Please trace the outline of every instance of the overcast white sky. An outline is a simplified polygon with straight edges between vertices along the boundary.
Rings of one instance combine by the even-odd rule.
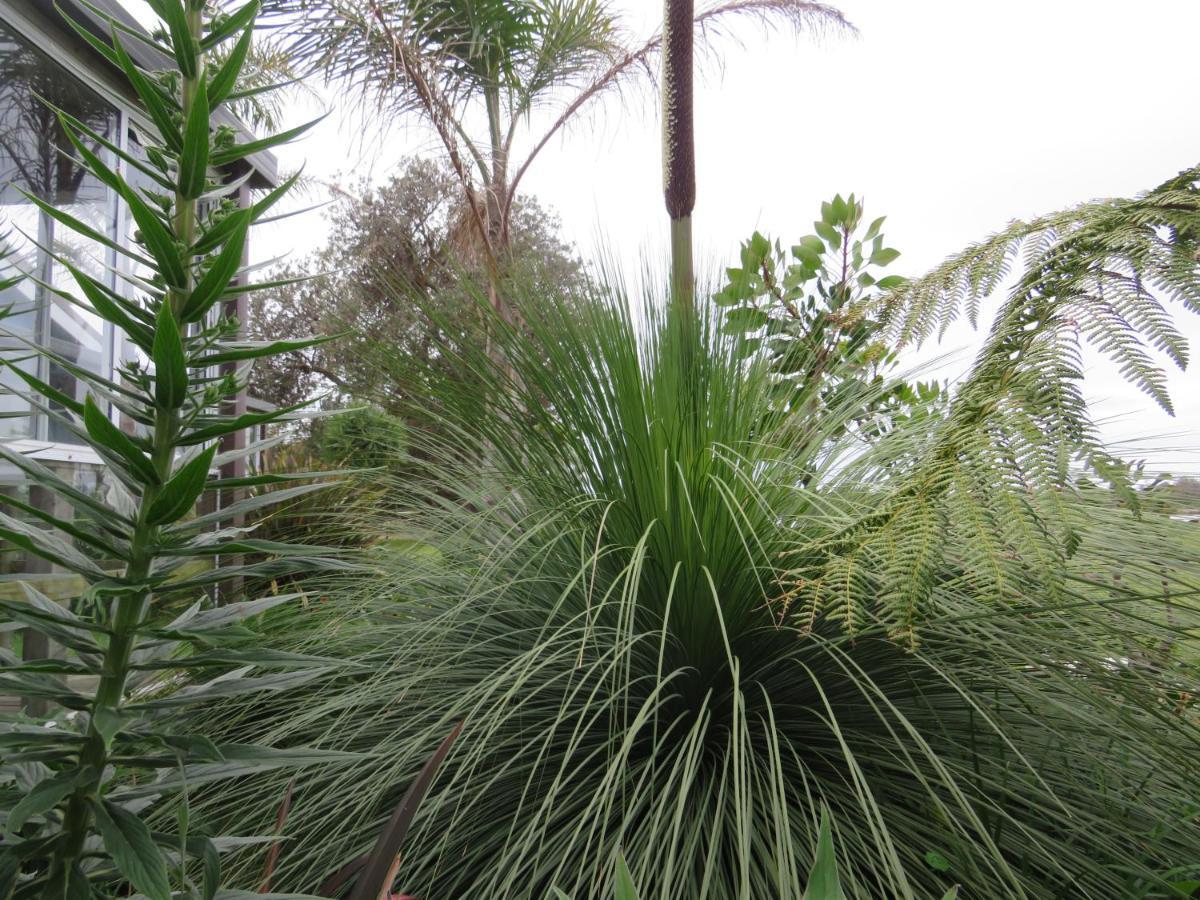
[[[839,5],[860,34],[810,39],[740,27],[741,42],[722,41],[718,61],[697,89],[698,202],[694,217],[701,267],[722,265],[755,227],[789,242],[810,230],[821,200],[843,191],[865,196],[870,216],[888,214],[887,241],[904,253],[891,271],[916,275],[955,250],[1018,217],[1027,217],[1092,198],[1139,193],[1200,160],[1200,123],[1196,101],[1200,3],[1189,0],[1009,0],[1005,3],[953,0],[846,0]],[[647,93],[640,98],[602,101],[543,152],[522,186],[559,212],[568,238],[586,254],[601,243],[627,261],[665,248],[656,97]],[[1200,470],[1200,364],[1190,373],[1171,374],[1178,415],[1172,420],[1099,362],[1090,372],[1088,392],[1111,440],[1142,442],[1154,462],[1175,472]],[[308,173],[328,181],[385,176],[396,157],[435,149],[421,130],[396,128],[381,140],[334,113],[312,137],[282,152],[285,167],[306,161]],[[312,249],[324,235],[323,217],[315,213],[258,238],[256,256]],[[662,14],[659,0],[615,0],[635,34],[649,35]],[[977,337],[965,329],[953,332],[935,352],[960,351],[940,374],[962,373]],[[1200,345],[1200,316],[1182,322],[1194,345]]]

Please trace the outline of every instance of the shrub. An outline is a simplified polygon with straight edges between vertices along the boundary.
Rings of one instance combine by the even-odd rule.
[[[355,408],[319,422],[310,441],[320,461],[331,467],[341,467],[358,469],[398,467],[403,465],[405,455],[406,430],[402,421],[380,409],[368,406]]]

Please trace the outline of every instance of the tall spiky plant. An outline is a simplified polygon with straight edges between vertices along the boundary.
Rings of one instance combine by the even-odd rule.
[[[694,284],[691,218],[696,198],[695,145],[693,114],[694,58],[694,0],[665,0],[663,32],[662,75],[663,171],[665,201],[671,229],[671,273],[672,289],[678,303],[689,310],[693,305]]]
[[[416,821],[397,874],[397,888],[421,896],[606,896],[615,883],[619,850],[644,898],[800,898],[819,842],[822,806],[833,813],[847,897],[939,897],[957,882],[979,897],[1172,897],[1193,876],[1200,839],[1194,824],[1199,734],[1180,658],[1194,657],[1200,575],[1175,522],[1140,525],[1111,500],[1060,490],[1060,514],[1078,524],[1075,551],[1048,561],[1012,545],[998,550],[1002,588],[979,577],[984,546],[970,517],[942,516],[944,550],[932,554],[912,589],[932,592],[916,630],[903,629],[900,560],[917,558],[928,517],[893,512],[888,499],[918,472],[959,465],[923,427],[898,428],[867,452],[843,427],[871,397],[823,404],[801,442],[765,361],[745,358],[742,340],[723,336],[714,313],[686,321],[665,297],[647,301],[637,316],[618,289],[565,310],[529,297],[531,335],[504,329],[504,367],[479,349],[459,349],[454,360],[494,384],[493,390],[447,391],[440,443],[429,447],[426,475],[395,489],[408,497],[404,516],[378,525],[395,539],[379,548],[380,576],[338,589],[318,620],[279,622],[277,648],[349,655],[363,670],[273,698],[270,708],[245,697],[197,713],[203,726],[371,755],[308,779],[290,820],[291,851],[278,870],[279,884],[300,889],[369,845],[377,823],[452,722],[464,721],[462,735]],[[972,456],[967,474],[1011,502],[1004,533],[1041,527],[1025,483],[991,460]],[[272,818],[280,783],[242,783],[204,807],[214,820],[249,827]],[[797,592],[840,564],[850,589],[872,599],[849,628]],[[847,523],[877,524],[887,517],[875,568],[840,563]],[[1161,572],[1138,557],[1154,543],[1177,548]],[[1024,431],[1023,440],[1057,450],[1072,433]],[[1103,576],[1121,565],[1128,576],[1116,587]],[[907,495],[921,497],[942,485],[934,479]],[[1040,416],[1035,395],[1018,401]],[[1022,329],[1000,319],[997,334]]]
[[[87,385],[88,394],[81,403],[7,359],[2,361],[29,389],[20,395],[40,414],[57,421],[103,460],[113,483],[105,501],[81,491],[33,459],[0,444],[0,456],[81,516],[73,521],[5,495],[2,501],[44,527],[0,512],[0,537],[81,577],[86,585],[77,615],[25,584],[25,602],[0,601],[7,618],[49,638],[67,651],[66,658],[22,662],[6,652],[0,668],[0,689],[49,701],[71,711],[63,721],[2,725],[4,842],[0,847],[0,896],[69,898],[118,893],[122,881],[153,900],[214,894],[218,885],[218,843],[188,827],[186,790],[212,781],[280,766],[328,761],[330,753],[294,749],[283,751],[174,731],[160,722],[162,710],[211,702],[214,697],[274,691],[325,672],[327,661],[261,650],[239,622],[292,599],[281,595],[202,610],[205,592],[232,579],[347,567],[320,548],[255,541],[228,523],[286,495],[307,492],[320,485],[302,485],[268,496],[247,496],[220,510],[194,516],[196,502],[206,495],[272,484],[279,478],[220,478],[220,467],[256,452],[231,440],[254,426],[291,419],[297,410],[228,415],[225,406],[246,384],[246,367],[254,359],[313,344],[314,339],[257,344],[239,340],[239,323],[230,311],[237,297],[257,288],[243,263],[248,231],[290,188],[290,180],[246,207],[235,202],[246,178],[227,180],[221,171],[255,153],[288,141],[304,128],[259,140],[239,141],[228,128],[213,129],[212,114],[240,96],[239,76],[253,32],[258,0],[213,17],[203,0],[150,0],[163,26],[153,38],[111,19],[111,45],[73,21],[71,26],[121,72],[158,130],[141,159],[62,110],[52,110],[86,172],[120,196],[137,226],[133,244],[118,244],[43,198],[26,193],[30,203],[99,250],[122,258],[115,284],[89,275],[48,247],[41,248],[74,277],[74,291],[47,282],[42,288],[103,318],[127,337],[143,356],[122,362],[115,378],[90,372],[48,347],[25,344]],[[138,816],[150,799],[183,790],[176,834],[153,832]],[[162,61],[162,71],[143,70],[125,48],[135,40]],[[236,566],[222,562],[235,554],[263,554],[262,561]],[[196,599],[180,616],[165,616],[163,606]],[[228,44],[219,67],[206,65],[208,54]],[[202,879],[187,864],[188,858],[203,860]],[[100,566],[96,558],[118,561],[114,572]]]

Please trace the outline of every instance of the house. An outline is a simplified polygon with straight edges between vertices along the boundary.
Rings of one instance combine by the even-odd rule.
[[[121,255],[62,230],[22,194],[27,191],[70,213],[117,242],[128,240],[132,227],[127,208],[113,191],[83,171],[57,120],[40,98],[60,107],[135,156],[149,122],[128,87],[107,61],[68,25],[50,0],[0,0],[0,237],[20,269],[38,275],[0,293],[0,306],[14,305],[20,312],[4,322],[9,329],[51,348],[80,368],[111,374],[116,363],[139,353],[126,338],[86,310],[48,291],[39,281],[69,291],[74,284],[62,267],[37,245],[48,246],[95,276],[120,284],[111,269],[129,264]],[[0,369],[0,442],[36,458],[85,491],[105,491],[105,471],[98,458],[64,429],[7,389],[23,386],[12,372]],[[36,576],[50,596],[72,596],[72,577],[50,572],[42,561],[28,558],[0,544],[0,593],[16,589],[15,576]],[[139,24],[114,0],[59,0],[59,5],[76,20],[107,41],[108,31],[102,12],[135,29]],[[28,355],[21,344],[0,342],[0,354],[21,365],[40,368],[39,377],[69,395],[82,400],[85,386],[64,367]],[[276,163],[272,156],[260,152],[227,173],[230,179],[250,174],[239,195],[241,203],[249,203],[252,192],[276,185]],[[0,491],[26,494],[34,506],[56,502],[24,482],[18,470],[0,460]],[[151,49],[129,40],[127,50],[147,68],[157,68]],[[227,113],[222,123],[246,133],[246,127]],[[237,401],[240,411],[253,404],[244,396]],[[244,309],[232,310],[245,322]]]

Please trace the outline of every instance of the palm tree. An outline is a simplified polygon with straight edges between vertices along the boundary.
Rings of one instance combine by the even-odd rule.
[[[554,136],[600,96],[654,76],[654,62],[664,51],[663,33],[630,42],[608,0],[264,0],[264,15],[280,24],[278,40],[295,67],[321,76],[353,97],[360,107],[391,116],[411,116],[431,126],[464,192],[469,218],[492,283],[491,301],[509,321],[513,310],[499,296],[497,281],[505,268],[514,198],[527,172]],[[803,28],[850,27],[836,8],[805,0],[720,0],[694,14],[689,2],[686,17],[701,34],[715,34],[732,19],[745,18]],[[514,146],[532,111],[552,110],[550,125],[532,137],[528,153],[514,159]]]

